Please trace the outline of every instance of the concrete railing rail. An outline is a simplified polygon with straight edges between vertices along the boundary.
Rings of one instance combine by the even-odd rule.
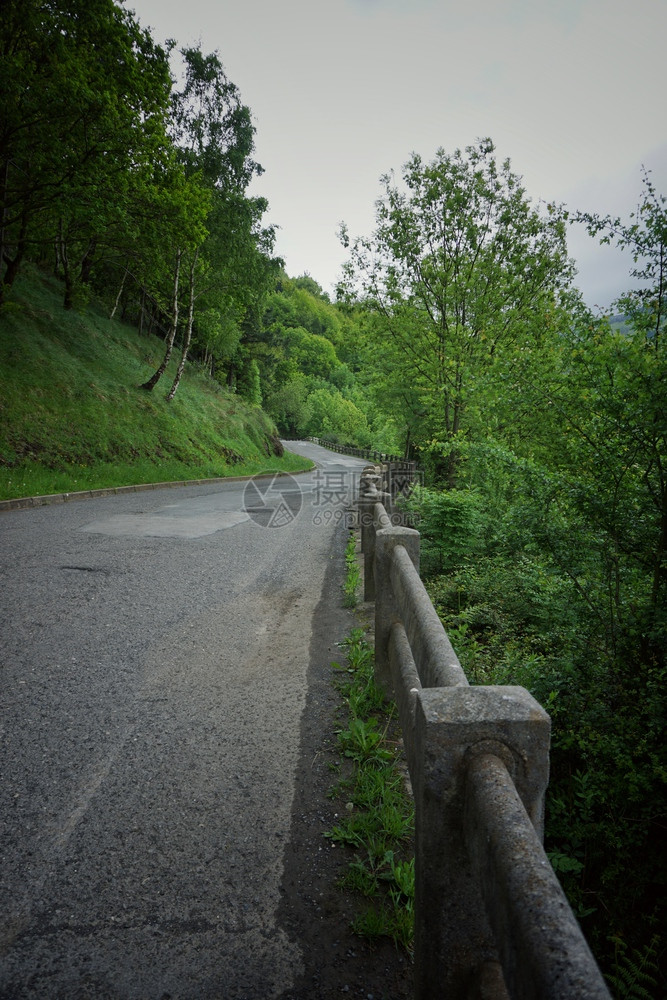
[[[405,462],[406,465],[416,467],[416,463],[407,461],[399,456],[388,454],[369,448],[361,448],[342,444],[322,438],[316,437],[310,437],[308,440],[337,453],[350,455],[354,457],[362,458],[379,463],[384,463],[388,462],[401,463]]]
[[[309,441],[338,453],[368,460],[380,466],[383,482],[383,488],[391,496],[391,503],[400,494],[408,494],[411,484],[418,480],[420,473],[417,462],[368,448],[360,448],[348,445],[343,445],[323,438],[309,437]]]
[[[365,570],[365,600],[375,600],[375,669],[378,682],[397,702],[415,803],[415,1000],[460,1000],[508,998],[519,1000],[610,1000],[610,994],[542,846],[544,809],[549,767],[550,718],[541,706],[522,687],[470,686],[419,575],[419,532],[396,523],[384,485],[382,469],[375,467],[362,474],[358,502]]]

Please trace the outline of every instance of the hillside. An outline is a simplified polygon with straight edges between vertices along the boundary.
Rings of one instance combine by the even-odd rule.
[[[275,470],[295,471],[309,465],[301,457],[283,452],[274,423],[264,413],[214,381],[198,365],[188,364],[174,401],[165,401],[178,362],[175,357],[152,394],[139,388],[161,360],[165,347],[159,337],[140,335],[135,329],[109,319],[95,301],[83,311],[64,311],[60,282],[36,269],[26,268],[0,312],[0,499],[149,482],[242,475]]]

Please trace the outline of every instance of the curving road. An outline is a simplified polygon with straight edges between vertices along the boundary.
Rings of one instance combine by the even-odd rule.
[[[0,628],[0,997],[137,1000],[253,1000],[280,997],[301,975],[304,957],[299,943],[282,930],[277,914],[299,755],[299,730],[311,657],[335,658],[331,621],[319,632],[317,606],[322,599],[340,600],[340,555],[346,539],[342,518],[348,490],[364,463],[300,441],[288,447],[319,462],[317,471],[297,477],[138,493],[0,514],[1,623]]]

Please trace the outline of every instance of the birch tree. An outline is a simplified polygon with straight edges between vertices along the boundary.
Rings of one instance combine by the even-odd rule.
[[[173,93],[171,134],[179,163],[188,184],[199,189],[206,201],[206,212],[199,235],[179,245],[189,263],[185,310],[187,318],[180,362],[167,399],[172,400],[178,388],[195,330],[197,309],[206,313],[205,326],[210,329],[214,313],[220,316],[220,327],[236,323],[239,341],[244,311],[253,295],[269,277],[264,262],[273,245],[273,230],[261,228],[261,217],[267,206],[264,199],[246,197],[247,185],[262,168],[253,160],[254,130],[249,109],[242,102],[237,88],[228,78],[217,53],[205,55],[199,47],[183,49],[184,81],[182,88]],[[143,387],[153,388],[157,372]]]

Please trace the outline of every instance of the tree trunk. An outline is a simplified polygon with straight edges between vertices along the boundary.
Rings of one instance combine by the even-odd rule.
[[[160,379],[166,369],[170,359],[178,324],[178,292],[180,269],[182,254],[182,250],[179,249],[176,256],[176,262],[174,271],[172,311],[171,323],[167,340],[167,345],[163,361],[155,372],[147,382],[141,384],[140,387],[149,391],[153,389]]]
[[[119,304],[124,287],[128,272],[127,268],[125,268],[123,276],[119,290],[115,300],[115,302],[109,318],[113,320]]]
[[[186,330],[181,357],[172,386],[166,397],[167,402],[172,402],[180,382],[185,365],[191,340],[194,313],[195,289],[195,273],[198,251],[195,251],[190,269],[189,284],[189,303],[188,316]]]
[[[82,258],[80,266],[80,279],[83,285],[89,285],[91,276],[97,242],[96,238],[91,238]]]
[[[60,217],[58,231],[55,243],[55,270],[56,276],[60,276],[60,270],[64,281],[64,293],[63,306],[65,310],[72,310],[74,301],[74,282],[69,260],[67,244],[64,232],[63,220]]]
[[[140,336],[144,334],[145,303],[146,295],[146,291],[145,286],[142,285],[141,293],[140,308],[140,323],[139,330]]]
[[[3,205],[2,213],[2,217],[0,221],[0,303],[4,298],[3,294],[5,287],[8,283],[3,275],[3,270],[5,262],[5,235],[8,210],[6,206],[10,160],[8,158],[5,163],[4,178],[4,184],[2,201]],[[7,261],[9,266],[9,257]]]
[[[14,257],[11,259],[5,251],[4,262],[6,265],[6,270],[0,282],[0,302],[4,301],[4,295],[7,290],[11,288],[18,274],[26,250],[25,229],[22,230]],[[3,262],[0,262],[0,269],[1,267]]]
[[[654,561],[651,601],[653,615],[660,609],[660,593],[667,577],[667,571],[665,567],[665,553],[667,549],[667,490],[663,486],[659,536]]]

